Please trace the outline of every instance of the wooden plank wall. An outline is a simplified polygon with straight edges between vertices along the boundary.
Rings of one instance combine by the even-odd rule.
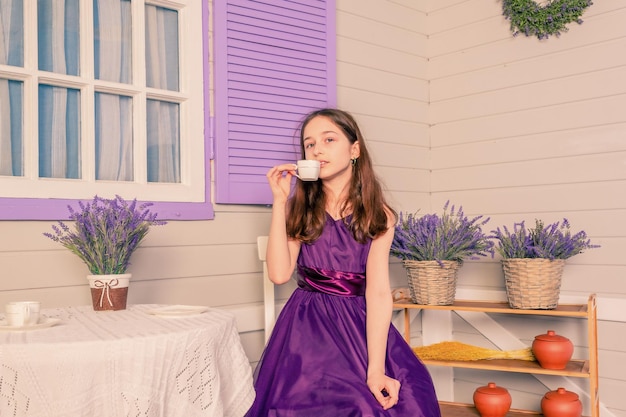
[[[338,104],[355,115],[361,127],[377,170],[388,191],[391,204],[399,211],[428,205],[429,179],[429,129],[428,118],[429,82],[427,78],[428,61],[427,56],[426,14],[415,8],[421,2],[368,0],[359,2],[339,0],[337,4],[337,64]]]
[[[623,306],[626,298],[626,263],[621,255],[626,247],[626,42],[626,4],[619,0],[596,1],[583,16],[584,24],[570,24],[568,33],[542,41],[524,36],[512,37],[498,1],[445,0],[428,3],[428,26],[431,162],[431,205],[436,208],[450,200],[463,205],[469,215],[483,214],[491,217],[492,229],[524,220],[532,225],[537,217],[550,223],[566,217],[575,231],[583,229],[603,248],[588,251],[567,261],[562,287],[562,298],[584,300],[592,291],[599,295],[600,397],[606,407],[603,415],[626,416],[626,404],[621,397],[626,387],[625,369],[626,351],[619,343],[626,331],[623,312],[613,311],[613,305]],[[462,295],[476,295],[487,290],[498,291],[503,285],[498,259],[466,264],[459,278]],[[547,325],[568,326],[558,321],[553,323],[508,320],[504,326],[530,344],[534,334],[541,334]],[[455,395],[457,400],[468,400],[478,383],[485,383],[484,377],[468,371],[456,371]],[[537,405],[544,388],[516,376],[515,383],[521,392],[514,395],[522,406]],[[586,335],[566,326],[581,355],[586,354]],[[462,326],[454,337],[477,340]]]

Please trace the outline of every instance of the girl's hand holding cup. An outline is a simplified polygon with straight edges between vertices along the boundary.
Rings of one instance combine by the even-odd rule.
[[[316,160],[300,160],[295,164],[284,164],[278,165],[270,169],[266,176],[270,185],[275,201],[277,198],[286,200],[289,196],[291,188],[291,180],[294,175],[302,181],[315,181],[319,178],[320,168],[320,162]]]
[[[281,164],[271,168],[266,175],[269,184],[273,194],[274,200],[281,199],[286,201],[289,196],[291,188],[291,179],[296,173],[296,164]]]

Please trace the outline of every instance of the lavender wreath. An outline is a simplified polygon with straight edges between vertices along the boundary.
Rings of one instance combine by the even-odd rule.
[[[503,4],[503,16],[511,21],[510,27],[514,37],[521,33],[527,36],[535,36],[539,39],[546,39],[551,35],[560,36],[561,32],[569,30],[566,25],[574,21],[581,25],[583,21],[580,17],[589,6],[593,4],[591,0],[549,0],[547,4],[543,5],[539,5],[536,1],[530,0],[502,0]]]

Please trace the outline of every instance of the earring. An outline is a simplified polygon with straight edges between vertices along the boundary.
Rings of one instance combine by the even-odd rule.
[[[353,157],[352,159],[351,157],[351,165],[354,166],[355,166],[358,158],[357,157]]]

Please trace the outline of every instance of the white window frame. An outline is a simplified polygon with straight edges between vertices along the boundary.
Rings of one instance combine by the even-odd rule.
[[[95,195],[109,197],[117,194],[142,201],[205,203],[208,196],[205,182],[209,169],[209,161],[205,159],[205,123],[204,66],[207,59],[204,46],[203,0],[135,0],[131,1],[133,13],[133,85],[94,80],[92,2],[80,2],[80,58],[81,74],[77,77],[39,71],[37,61],[37,1],[24,0],[25,40],[24,69],[0,64],[0,77],[23,81],[23,104],[24,177],[0,176],[0,197],[12,199],[90,199]],[[38,87],[40,83],[75,88],[81,90],[81,179],[39,178],[38,151]],[[94,95],[96,91],[133,96],[133,113],[134,181],[95,181],[94,134]],[[144,20],[144,4],[151,4],[179,11],[180,92],[166,92],[145,87]],[[147,183],[145,152],[146,124],[145,103],[148,98],[180,102],[181,182],[174,184]]]

